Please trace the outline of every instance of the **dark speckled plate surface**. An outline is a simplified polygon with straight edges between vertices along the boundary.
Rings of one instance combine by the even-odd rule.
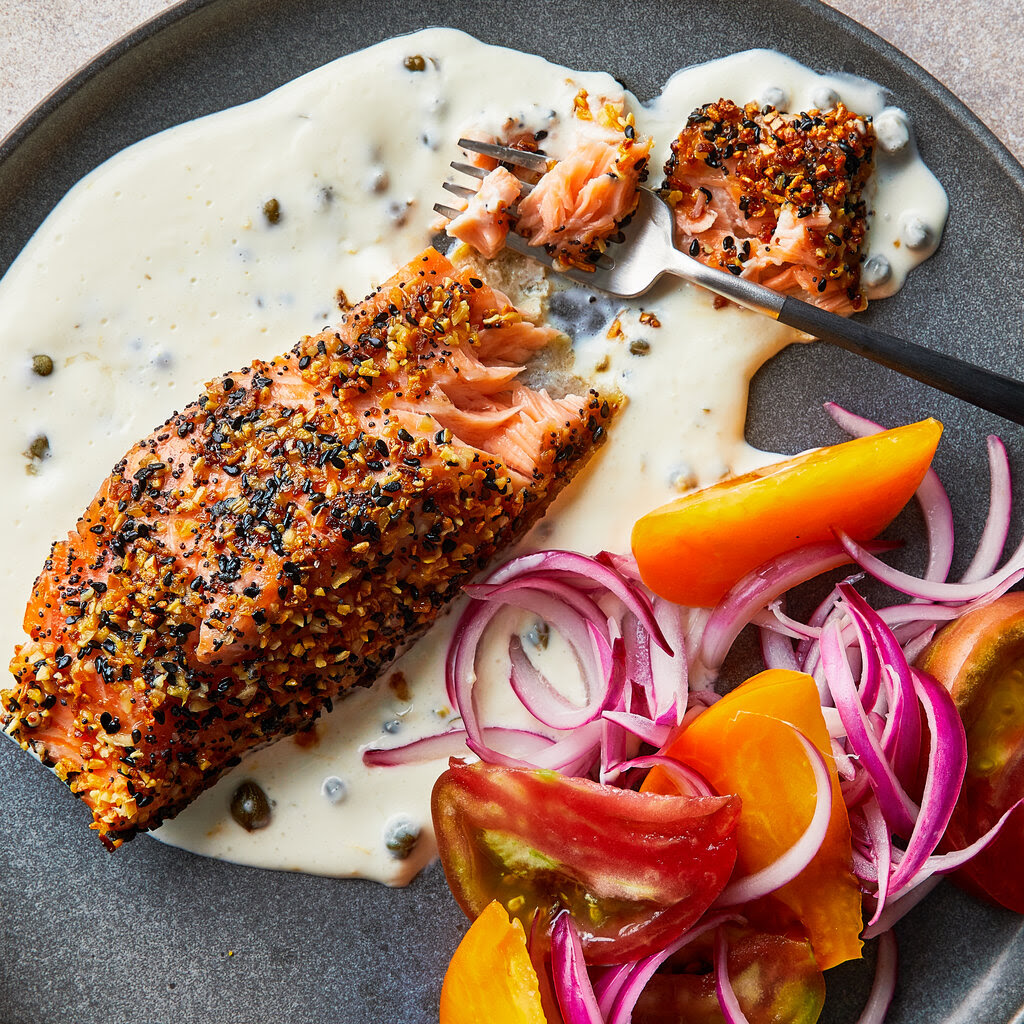
[[[678,67],[754,45],[773,46],[822,71],[850,71],[881,82],[912,118],[923,155],[949,192],[952,213],[940,253],[915,273],[899,297],[874,305],[866,318],[896,334],[1020,375],[1024,342],[1024,170],[957,100],[908,59],[844,17],[810,0],[621,1],[613,6],[535,0],[356,4],[345,0],[199,0],[179,7],[103,55],[31,115],[0,147],[0,273],[5,269],[58,199],[82,175],[125,145],[165,127],[254,97],[345,52],[430,24],[446,24],[580,68],[608,70],[645,99]],[[0,751],[0,1024],[63,1022],[410,1022],[435,1021],[441,978],[464,923],[436,866],[403,891],[368,883],[268,872],[194,857],[143,837],[110,856],[86,828],[86,812],[50,774],[6,742]],[[817,345],[790,348],[764,368],[754,381],[747,435],[758,446],[789,452],[840,439],[819,409],[830,398],[890,423],[935,414],[948,425],[937,466],[950,484],[965,551],[978,536],[985,506],[984,434],[998,429],[1021,464],[1021,430],[839,351]],[[900,924],[901,976],[891,1022],[970,1024],[1024,1019],[1024,936],[1020,918],[975,902],[946,885]],[[826,1021],[855,1021],[871,977],[867,965],[848,965],[830,973]]]

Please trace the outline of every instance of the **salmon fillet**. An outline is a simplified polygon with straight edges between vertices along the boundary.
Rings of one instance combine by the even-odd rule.
[[[93,812],[92,827],[110,849],[176,813],[250,750],[305,727],[345,689],[371,683],[402,647],[422,633],[465,582],[531,525],[599,443],[617,403],[594,392],[556,400],[517,381],[523,362],[558,333],[523,320],[503,296],[429,248],[330,329],[301,341],[289,354],[214,379],[203,395],[132,448],[114,468],[68,538],[54,544],[25,611],[26,642],[17,648],[11,666],[15,682],[0,692],[0,715],[6,732],[55,771]]]
[[[863,192],[873,166],[874,133],[869,120],[839,104],[831,110],[790,114],[749,102],[744,108],[724,98],[696,109],[671,147],[662,192],[674,209],[678,246],[703,262],[844,315],[868,307],[860,288],[861,248],[868,228]]]
[[[448,234],[471,245],[489,259],[499,252],[511,226],[532,245],[543,246],[564,265],[590,270],[609,240],[636,209],[638,186],[646,179],[652,140],[637,133],[632,113],[626,113],[624,100],[592,99],[584,89],[574,98],[572,123],[574,139],[564,158],[551,161],[547,172],[537,178],[518,171],[534,187],[520,200],[516,180],[505,167],[494,167],[482,181],[476,196],[470,198],[463,214],[447,225]],[[519,132],[502,140],[486,139],[537,153],[536,137]],[[494,163],[477,157],[474,162],[488,170]]]

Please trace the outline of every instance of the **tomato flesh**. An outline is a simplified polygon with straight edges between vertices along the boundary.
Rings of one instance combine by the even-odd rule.
[[[660,796],[616,789],[550,772],[454,761],[433,787],[432,810],[441,860],[453,895],[466,914],[474,919],[495,898],[528,927],[538,911],[547,928],[562,909],[572,913],[588,963],[616,963],[648,954],[674,939],[699,918],[728,881],[736,856],[734,833],[739,815],[739,801],[733,797]]]
[[[949,689],[961,713],[967,735],[968,763],[962,790],[944,839],[944,849],[961,849],[988,831],[1024,794],[1024,593],[1007,594],[988,606],[972,611],[940,632],[921,659],[922,667]],[[1024,913],[1024,875],[1020,867],[1024,854],[1024,808],[1012,813],[995,840],[953,876],[967,889],[1019,913]]]
[[[821,1013],[825,996],[825,983],[808,941],[803,939],[764,933],[731,925],[728,930],[728,970],[731,983],[748,1024],[813,1024]],[[639,998],[632,1016],[633,1024],[722,1024],[723,1017],[715,989],[711,940],[703,937],[676,954],[661,971],[653,976]]]

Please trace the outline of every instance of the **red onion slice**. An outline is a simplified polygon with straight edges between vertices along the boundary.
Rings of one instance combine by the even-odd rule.
[[[893,900],[901,900],[917,887],[934,877],[944,875],[960,868],[988,846],[997,836],[1005,823],[1014,812],[1024,806],[1024,796],[1006,811],[990,829],[967,847],[945,853],[930,856],[916,873],[897,891],[893,893]]]
[[[604,588],[620,600],[624,606],[645,624],[657,644],[672,653],[655,617],[651,603],[645,592],[627,580],[617,571],[601,561],[575,552],[555,549],[519,556],[499,568],[488,580],[487,584],[499,584],[533,570],[560,571]]]
[[[681,609],[673,603],[656,596],[653,602],[654,613],[673,654],[667,653],[664,649],[648,644],[651,673],[651,688],[654,699],[650,711],[656,721],[680,724],[686,709],[688,689],[688,649],[684,629]]]
[[[897,975],[898,955],[895,937],[891,931],[887,930],[879,934],[875,974],[868,1000],[856,1024],[883,1024],[894,995]]]
[[[728,972],[728,944],[723,927],[716,929],[714,948],[714,968],[716,993],[726,1024],[750,1024],[742,1010],[730,980]]]
[[[763,626],[759,629],[762,658],[767,669],[779,669],[799,671],[800,667],[792,641],[785,634],[773,631],[769,628]]]
[[[406,744],[389,748],[369,747],[362,749],[362,760],[364,765],[374,767],[387,767],[420,763],[467,754],[467,732],[464,725],[441,733],[421,738]],[[517,748],[513,756],[529,758],[552,746],[555,741],[543,735],[526,730],[497,727],[487,727],[482,730],[482,736],[489,745],[496,743]]]
[[[619,986],[616,995],[609,1008],[605,1007],[603,998],[598,1001],[606,1016],[607,1024],[630,1024],[632,1013],[640,993],[657,970],[667,959],[700,936],[724,924],[743,920],[737,914],[722,913],[704,917],[699,923],[663,949],[633,963],[632,968]]]
[[[964,727],[955,703],[945,688],[924,673],[912,669],[913,683],[928,724],[930,735],[930,751],[920,810],[903,857],[891,876],[890,885],[893,891],[898,891],[915,875],[935,849],[943,835],[957,801],[967,765],[967,747]]]
[[[623,771],[636,768],[647,769],[659,767],[668,775],[681,794],[697,796],[714,796],[718,795],[703,776],[699,772],[667,755],[655,754],[635,757],[629,760],[619,762],[612,766],[614,769]]]
[[[831,818],[832,804],[831,780],[824,756],[802,731],[789,725],[803,747],[813,773],[816,790],[814,811],[808,824],[799,839],[773,862],[765,867],[744,877],[729,882],[716,899],[713,907],[738,907],[775,891],[796,878],[818,853],[825,838]],[[739,712],[741,716],[752,712]]]
[[[935,875],[918,885],[901,898],[894,900],[891,894],[887,904],[876,924],[867,926],[862,933],[862,938],[866,940],[879,937],[890,929],[928,895],[938,884],[941,880],[941,876]]]
[[[571,916],[568,912],[562,912],[555,920],[551,936],[552,977],[558,1003],[566,1024],[604,1024],[604,1017],[600,1010],[584,959],[582,947]]]
[[[859,757],[884,814],[893,830],[899,834],[910,835],[919,809],[906,793],[892,770],[878,740],[868,723],[868,717],[859,697],[837,623],[833,621],[824,626],[820,644],[822,663],[830,691],[843,724],[852,752]]]
[[[876,910],[867,924],[872,925],[877,923],[885,907],[889,892],[890,876],[892,866],[893,850],[890,831],[876,799],[865,801],[863,811],[874,862],[877,887],[875,896]]]
[[[852,559],[867,572],[893,589],[910,596],[938,602],[965,602],[981,598],[1000,585],[1010,586],[1024,578],[1024,570],[1019,563],[1019,555],[1014,557],[995,574],[977,582],[967,583],[943,583],[924,580],[899,571],[883,562],[843,532],[837,531],[839,540]]]
[[[989,509],[981,539],[972,561],[961,578],[962,583],[975,582],[989,576],[994,572],[1005,547],[1011,520],[1011,483],[1009,462],[1005,448],[1000,439],[991,434],[987,439],[990,475],[990,492]]]
[[[732,587],[712,613],[703,634],[701,653],[704,664],[713,669],[720,668],[735,639],[758,611],[798,584],[851,561],[849,554],[834,540],[806,546],[773,559],[754,570]]]
[[[605,676],[603,689],[591,688],[591,681],[597,674],[582,672],[584,682],[589,691],[583,704],[579,705],[573,703],[554,687],[542,673],[535,667],[526,654],[518,635],[513,634],[509,640],[509,654],[511,665],[510,686],[524,707],[540,722],[548,727],[560,730],[571,730],[594,720],[607,705],[614,680],[611,675]]]
[[[602,718],[619,726],[650,745],[659,748],[663,747],[667,741],[672,731],[671,727],[667,724],[660,724],[644,716],[621,711],[605,710],[602,714]]]

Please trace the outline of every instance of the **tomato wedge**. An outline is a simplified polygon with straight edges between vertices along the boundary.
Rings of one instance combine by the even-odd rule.
[[[758,932],[748,928],[728,925],[728,968],[730,980],[748,1024],[813,1024],[819,1018],[825,999],[825,982],[807,940]],[[641,994],[632,1015],[632,1024],[722,1024],[723,1017],[715,988],[711,937],[702,937],[671,958],[662,970],[653,976]]]
[[[699,771],[717,791],[737,794],[743,803],[737,834],[737,871],[747,875],[769,865],[800,837],[813,815],[815,787],[806,754],[789,725],[797,727],[827,758],[832,787],[832,813],[825,839],[817,855],[799,876],[772,895],[747,906],[743,913],[766,930],[784,930],[796,921],[807,932],[822,970],[861,955],[862,899],[853,873],[850,825],[831,754],[831,747],[814,679],[802,673],[785,670],[767,670],[745,682],[700,714],[666,750],[667,754]],[[675,789],[662,769],[654,768],[645,781],[643,791],[671,792]]]
[[[631,545],[644,583],[661,596],[683,605],[712,607],[747,573],[781,554],[809,544],[832,539],[834,529],[841,529],[858,541],[870,540],[883,530],[913,496],[931,462],[942,431],[941,423],[930,419],[803,454],[687,495],[644,516],[634,526]]]
[[[572,913],[588,963],[618,963],[660,949],[696,921],[728,881],[736,856],[734,836],[740,805],[734,797],[663,796],[616,789],[549,771],[506,768],[483,763],[465,764],[455,759],[438,780],[432,793],[432,813],[442,864],[455,900],[472,919],[496,898],[528,927],[538,910],[547,930],[562,908]]]
[[[440,1001],[440,1024],[477,1024],[485,1020],[494,1024],[548,1024],[542,1005],[537,973],[530,958],[522,925],[517,919],[511,919],[499,902],[495,901],[486,907],[464,936],[452,958],[443,983]]]
[[[988,831],[1024,794],[1024,593],[1009,594],[956,620],[940,632],[921,658],[921,666],[949,689],[960,711],[967,735],[968,761],[963,787],[942,843],[945,849],[962,849]],[[1024,808],[1013,812],[994,841],[953,876],[970,891],[1019,913],[1024,913]]]

